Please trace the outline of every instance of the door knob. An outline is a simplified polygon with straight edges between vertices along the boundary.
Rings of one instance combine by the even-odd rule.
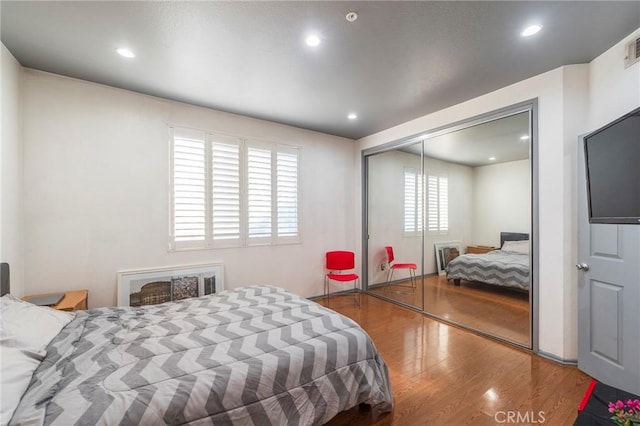
[[[580,270],[584,270],[585,272],[589,270],[589,265],[585,263],[578,263],[576,266],[577,269]]]

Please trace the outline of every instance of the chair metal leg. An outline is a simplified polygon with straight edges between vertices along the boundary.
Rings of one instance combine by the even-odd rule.
[[[410,283],[408,287],[406,284],[397,284],[397,287],[402,288],[408,288],[410,292],[406,292],[395,290],[389,290],[389,287],[393,285],[391,281],[393,274],[393,269],[390,269],[390,272],[388,276],[387,282],[384,288],[384,291],[387,291],[400,294],[413,294],[417,286],[416,282],[415,271],[409,268]]]
[[[354,280],[353,289],[352,291],[355,303],[360,308],[361,304],[360,299],[361,292],[359,290],[359,282],[360,284],[359,278],[356,280]],[[326,306],[329,307],[330,305],[330,282],[329,278],[325,276],[324,287],[324,297],[326,302]],[[349,292],[342,287],[341,288],[340,295],[348,295]]]
[[[385,288],[388,291],[391,284],[392,276],[393,278],[393,273],[394,269],[392,268],[390,268],[389,271],[387,278],[387,282]]]
[[[390,267],[387,272],[387,278],[385,283],[383,287],[383,292],[384,292],[388,291],[388,287],[390,283],[390,274],[392,273],[392,269]]]
[[[327,276],[325,276],[324,285],[324,293],[325,301],[328,308],[329,305],[329,280]]]

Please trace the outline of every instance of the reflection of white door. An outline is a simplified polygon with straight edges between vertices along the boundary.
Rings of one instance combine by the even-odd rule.
[[[640,225],[589,224],[588,219],[584,157],[584,149],[581,142],[579,154],[578,197],[578,266],[579,271],[578,290],[578,367],[601,382],[640,395]]]

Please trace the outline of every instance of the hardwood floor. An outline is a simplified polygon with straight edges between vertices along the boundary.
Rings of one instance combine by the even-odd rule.
[[[529,322],[529,302],[527,293],[491,285],[464,281],[458,286],[453,286],[444,276],[425,276],[420,290],[420,280],[418,280],[418,289],[412,294],[407,294],[385,291],[383,287],[375,287],[372,292],[418,307],[422,308],[422,290],[425,294],[425,310],[437,316],[511,340],[528,345],[530,341]],[[406,292],[401,286],[394,287]],[[406,285],[405,281],[399,284]]]
[[[385,414],[374,420],[368,408],[356,407],[335,417],[327,424],[334,425],[492,425],[505,424],[507,412],[518,412],[529,419],[529,423],[521,422],[516,424],[572,425],[576,417],[577,406],[591,379],[574,367],[561,365],[515,348],[429,318],[421,314],[365,294],[361,298],[361,309],[357,308],[351,296],[336,296],[329,299],[329,307],[355,320],[369,333],[388,366],[395,406],[393,412]],[[322,298],[319,303],[327,305]]]

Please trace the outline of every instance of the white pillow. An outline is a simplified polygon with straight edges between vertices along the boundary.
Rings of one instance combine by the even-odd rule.
[[[75,317],[74,313],[55,310],[51,308],[41,307],[18,299],[9,294],[0,297],[0,345],[23,348],[36,352],[43,351],[53,338]]]
[[[0,408],[0,424],[4,426],[8,424],[29,384],[33,373],[40,363],[45,354],[44,351],[33,353],[26,349],[22,349],[1,345],[0,349],[2,392]]]
[[[21,300],[8,294],[0,298],[0,373],[2,389],[2,394],[0,406],[0,424],[4,425],[9,422],[22,396],[25,392],[30,382],[32,374],[46,355],[46,348],[56,335],[74,318],[75,314],[38,306]]]
[[[502,251],[518,253],[525,254],[529,254],[529,240],[523,240],[519,241],[505,241],[502,247]]]

